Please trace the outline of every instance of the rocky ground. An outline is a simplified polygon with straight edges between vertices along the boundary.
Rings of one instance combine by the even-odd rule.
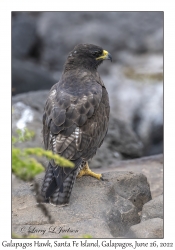
[[[116,167],[114,171],[103,173],[104,181],[99,181],[91,177],[84,177],[77,179],[71,197],[69,206],[55,206],[48,204],[38,204],[37,199],[43,177],[43,173],[36,177],[36,181],[39,185],[39,189],[34,190],[34,182],[25,183],[13,177],[12,200],[12,232],[21,235],[29,235],[33,234],[43,238],[59,238],[67,235],[74,238],[81,237],[88,234],[95,238],[163,238],[163,197],[162,193],[163,189],[163,155],[154,157],[142,158],[140,160],[124,161]]]
[[[100,169],[94,169],[97,173],[105,172],[120,171],[133,171],[136,173],[140,173],[144,174],[147,178],[149,183],[150,183],[150,188],[152,196],[152,198],[154,198],[162,194],[164,189],[163,184],[163,154],[159,154],[159,155],[150,156],[148,157],[144,157],[132,160],[128,160],[122,161],[123,160],[118,161],[117,160],[115,164],[112,164],[104,168]],[[91,164],[92,168],[93,169],[93,164],[92,166]]]
[[[125,237],[130,238],[163,238],[163,155],[161,154],[152,156],[142,157],[144,147],[142,142],[129,124],[116,118],[111,114],[108,134],[102,146],[98,151],[97,154],[90,163],[90,167],[95,171],[99,173],[103,173],[105,181],[101,182],[89,177],[84,177],[77,180],[71,197],[70,205],[65,207],[55,207],[47,204],[46,209],[37,205],[36,196],[33,191],[34,183],[24,183],[15,177],[13,178],[12,199],[12,231],[19,235],[34,234],[39,237],[48,238],[58,238],[67,235],[71,237],[81,237],[85,234],[89,234],[94,238],[109,238],[116,237],[121,238]],[[19,94],[12,98],[13,109],[12,118],[12,134],[14,135],[17,128],[23,128],[26,126],[35,132],[35,136],[32,140],[18,145],[23,148],[26,147],[43,147],[41,134],[42,114],[43,107],[48,91],[37,91],[24,94]],[[37,183],[41,183],[44,174],[37,177]],[[46,166],[47,164],[46,160],[42,158],[41,162]],[[141,157],[136,159],[130,158]]]

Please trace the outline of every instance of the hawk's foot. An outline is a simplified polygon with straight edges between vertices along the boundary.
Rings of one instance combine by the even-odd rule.
[[[77,176],[79,178],[83,176],[83,175],[90,176],[91,176],[99,180],[103,180],[102,175],[103,174],[97,174],[92,171],[91,170],[88,165],[88,162],[86,162],[86,163],[83,168],[82,168]]]

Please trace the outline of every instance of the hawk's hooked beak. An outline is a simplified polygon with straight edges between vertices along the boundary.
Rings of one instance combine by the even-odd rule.
[[[110,60],[112,63],[112,57],[110,53],[105,50],[103,50],[103,52],[102,56],[101,56],[95,59],[98,60],[100,59],[105,60]]]

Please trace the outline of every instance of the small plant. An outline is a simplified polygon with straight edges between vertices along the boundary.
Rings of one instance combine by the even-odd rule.
[[[29,140],[35,135],[33,131],[29,131],[26,127],[24,130],[17,130],[17,137],[12,136],[12,172],[17,176],[23,180],[27,181],[32,179],[38,174],[44,171],[44,168],[41,163],[40,163],[34,158],[32,156],[42,157],[46,157],[48,160],[52,159],[54,160],[56,164],[58,164],[63,167],[73,167],[74,165],[73,163],[62,157],[53,153],[52,151],[45,150],[41,148],[29,148],[21,149],[15,146],[15,144]]]
[[[84,237],[82,238],[92,238],[92,236],[87,234],[82,236]]]
[[[88,234],[86,234],[81,236],[75,237],[78,238],[92,238],[92,236]],[[68,235],[64,235],[64,236],[61,237],[66,239],[67,238],[76,238]]]
[[[19,239],[24,238],[28,239],[29,238],[40,238],[36,235],[31,235],[33,234],[29,235],[20,235],[13,233],[12,234],[12,239],[16,239],[14,238],[18,239],[17,238]]]

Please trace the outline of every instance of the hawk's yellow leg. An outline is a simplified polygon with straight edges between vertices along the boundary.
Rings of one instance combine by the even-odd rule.
[[[90,170],[89,166],[87,161],[86,163],[83,168],[82,168],[77,176],[78,178],[84,176],[82,175],[86,175],[91,176],[99,180],[103,180],[102,175],[103,174],[97,174],[91,171],[91,168]]]

